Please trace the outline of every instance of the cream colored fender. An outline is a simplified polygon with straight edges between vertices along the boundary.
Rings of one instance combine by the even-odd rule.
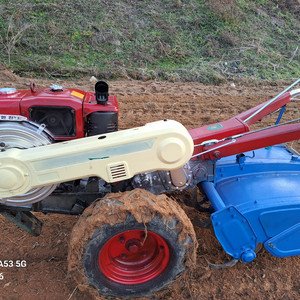
[[[176,121],[166,120],[146,124],[145,126],[101,135],[27,149],[9,149],[0,153],[0,197],[5,198],[21,195],[34,188],[55,184],[81,178],[95,176],[100,177],[108,182],[115,182],[128,179],[139,173],[155,170],[173,170],[185,165],[192,155],[194,146],[192,139],[185,127]]]

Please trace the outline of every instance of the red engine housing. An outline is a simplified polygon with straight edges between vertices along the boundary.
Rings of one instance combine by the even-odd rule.
[[[109,132],[117,130],[118,122],[119,105],[115,96],[109,95],[106,102],[99,104],[96,99],[95,93],[82,91],[77,89],[69,89],[65,88],[56,90],[52,88],[35,89],[33,84],[30,90],[22,90],[11,93],[0,93],[0,115],[20,115],[25,117],[30,120],[39,124],[45,124],[47,129],[51,132],[55,140],[70,140],[84,137],[85,136]]]

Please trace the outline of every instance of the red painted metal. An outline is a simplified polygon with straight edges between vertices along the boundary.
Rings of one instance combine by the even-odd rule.
[[[290,93],[287,92],[273,102],[248,121],[247,120],[247,125],[250,125],[260,120],[267,115],[275,111],[290,102]],[[234,117],[240,119],[243,121],[247,119],[250,116],[257,111],[266,104],[270,102],[270,100],[267,101],[259,105],[240,114]]]
[[[72,95],[72,93],[76,92],[84,98],[86,93],[82,91],[74,89],[64,89],[61,91],[53,91],[49,88],[43,88],[45,89],[40,89],[33,93],[28,93],[21,99],[20,103],[20,107],[21,115],[26,117],[30,119],[29,109],[34,106],[60,107],[69,107],[73,109],[75,113],[76,125],[76,136],[72,137],[55,137],[56,140],[69,140],[84,137],[84,124],[82,114],[82,101],[84,100],[77,96]]]
[[[194,145],[198,145],[206,141],[215,139],[220,140],[229,136],[243,133],[249,131],[249,128],[247,124],[236,118],[233,118],[219,123],[213,124],[190,130],[189,132],[193,139]],[[199,146],[195,148],[193,156],[203,151],[203,146]]]
[[[107,242],[101,250],[99,254],[99,266],[104,275],[111,280],[117,283],[127,285],[134,285],[147,282],[157,277],[164,271],[168,264],[170,258],[169,247],[163,238],[153,232],[141,230],[129,230],[116,235],[109,240]]]
[[[87,92],[83,102],[83,116],[85,117],[89,114],[93,112],[95,112],[95,105],[99,106],[96,101],[95,93]],[[111,112],[119,112],[119,107],[118,102],[116,97],[112,95],[109,95],[108,98],[107,104],[105,105],[101,105],[101,110],[97,110],[97,111],[101,111],[106,112],[104,111]]]
[[[223,147],[212,151],[202,155],[201,158],[207,160],[219,158],[237,154],[249,151],[278,144],[283,143],[294,140],[300,139],[300,123],[296,123],[267,129],[261,131],[250,133],[240,137],[236,138],[236,142]],[[230,139],[219,143],[203,148],[203,152],[204,151],[215,148],[216,146],[220,146],[230,142]]]
[[[0,114],[15,115],[20,115],[20,102],[23,97],[29,93],[31,92],[27,91],[18,91],[18,92],[11,94],[5,95],[7,94],[0,94]]]
[[[54,140],[70,140],[84,137],[86,135],[85,130],[86,117],[91,113],[96,112],[103,112],[107,111],[112,112],[119,112],[119,107],[118,102],[115,96],[110,95],[106,104],[107,105],[101,105],[97,104],[94,92],[87,92],[76,89],[64,89],[61,91],[52,91],[50,88],[36,89],[33,83],[31,85],[31,89],[18,91],[15,93],[7,95],[0,95],[0,114],[17,115],[21,115],[30,119],[30,115],[29,111],[31,107],[36,106],[59,107],[68,107],[74,110],[76,122],[76,136],[68,137],[62,137],[56,136]]]
[[[283,106],[290,102],[290,93],[285,93],[268,106],[262,110],[248,121],[244,122],[247,118],[253,114],[266,104],[270,102],[269,100],[228,120],[218,123],[190,130],[189,132],[193,139],[195,146],[199,144],[200,146],[195,147],[193,156],[213,148],[221,146],[230,142],[230,140],[222,142],[214,143],[211,145],[201,145],[201,143],[213,140],[219,140],[240,134],[242,134],[250,131],[249,126],[250,125],[258,121],[267,115],[279,109]],[[299,139],[300,137],[299,124],[292,124],[294,125],[283,126],[276,128],[264,130],[260,132],[248,134],[243,137],[237,138],[236,142],[211,152],[202,155],[201,159],[214,159],[240,153],[289,141]]]

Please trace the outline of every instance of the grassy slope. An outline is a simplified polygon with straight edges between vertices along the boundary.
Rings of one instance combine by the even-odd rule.
[[[202,0],[173,0],[169,1],[151,0],[138,1],[130,0],[94,0],[90,1],[80,0],[75,1],[65,0],[36,0],[30,1],[0,0],[0,61],[22,75],[50,74],[54,76],[72,76],[82,73],[105,78],[128,77],[143,79],[191,80],[207,83],[218,83],[228,79],[246,78],[263,79],[288,79],[300,77],[299,43],[300,21],[296,16],[300,13],[298,1],[280,0]]]

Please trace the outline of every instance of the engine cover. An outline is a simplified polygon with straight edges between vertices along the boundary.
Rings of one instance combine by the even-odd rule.
[[[95,93],[82,91],[77,89],[69,89],[54,85],[48,88],[36,89],[34,84],[31,84],[31,90],[18,90],[11,88],[0,88],[0,114],[5,115],[13,115],[25,117],[29,120],[39,124],[44,124],[56,141],[70,140],[107,132],[116,131],[118,127],[118,115],[119,109],[117,100],[115,96],[109,95],[107,89],[105,101],[97,101]]]
[[[107,182],[117,182],[128,179],[139,173],[157,170],[175,170],[185,165],[190,158],[194,148],[193,142],[186,128],[177,121],[165,120],[149,123],[144,126],[98,136],[93,136],[82,139],[38,147],[31,149],[9,149],[0,153],[0,177],[10,177],[10,180],[2,182],[0,186],[0,195],[7,198],[26,193],[31,189],[82,178],[95,176],[101,178]]]

